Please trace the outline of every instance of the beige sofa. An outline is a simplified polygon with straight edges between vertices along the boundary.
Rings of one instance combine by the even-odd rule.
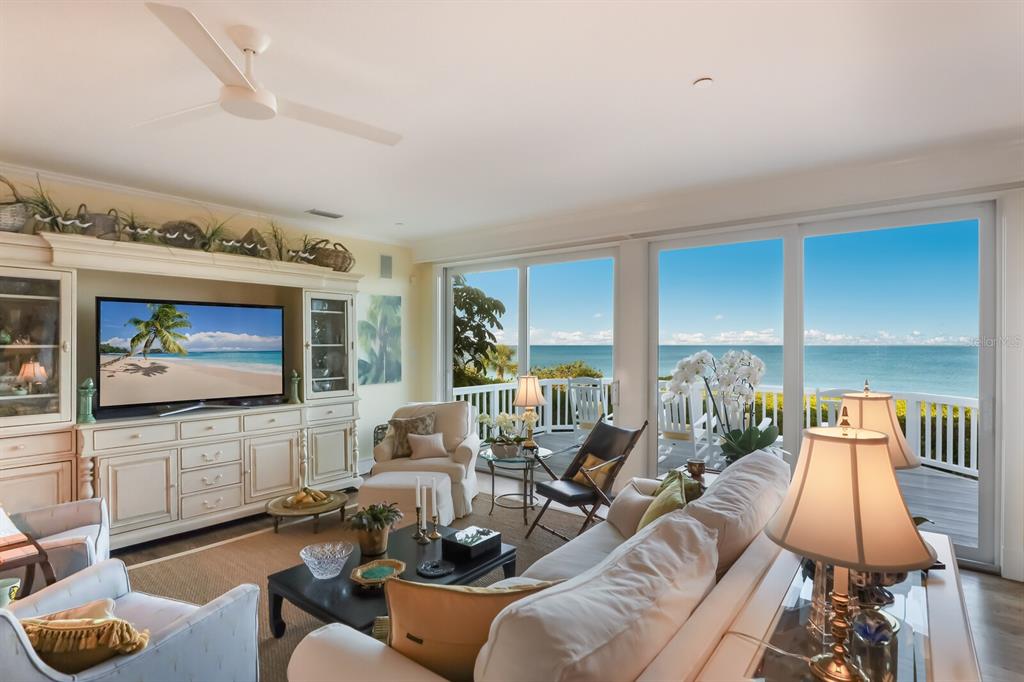
[[[443,403],[418,403],[400,408],[394,413],[393,418],[411,418],[433,413],[435,417],[434,429],[442,434],[448,457],[413,459],[409,457],[393,458],[394,436],[390,430],[383,440],[373,450],[375,463],[372,469],[372,475],[387,472],[431,472],[447,474],[451,481],[451,490],[455,517],[460,518],[472,512],[472,502],[479,490],[475,466],[480,447],[480,440],[472,420],[472,406],[463,400]]]
[[[499,583],[565,579],[561,584],[519,600],[502,611],[492,623],[488,640],[476,659],[475,680],[588,679],[687,680],[694,679],[780,550],[761,531],[782,500],[789,484],[790,469],[782,460],[760,450],[740,460],[720,475],[700,499],[636,532],[635,528],[658,481],[636,479],[619,494],[608,512],[608,519],[534,563],[522,576]],[[331,623],[309,634],[294,651],[288,670],[289,682],[315,682],[332,679],[337,670],[372,670],[371,679],[440,680],[438,676],[373,639],[343,625]]]

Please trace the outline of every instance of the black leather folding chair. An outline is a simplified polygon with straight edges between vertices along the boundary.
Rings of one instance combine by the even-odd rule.
[[[554,480],[536,483],[536,492],[547,499],[527,533],[526,538],[539,527],[567,541],[568,537],[540,523],[541,518],[553,501],[564,505],[577,507],[587,515],[577,535],[585,531],[592,522],[600,508],[611,503],[609,495],[618,473],[648,425],[646,421],[639,429],[632,430],[609,425],[602,416],[590,432],[570,465],[561,477],[556,476],[544,461],[539,463]],[[589,467],[582,466],[588,455],[593,455],[603,462]],[[607,470],[608,474],[600,488],[595,481],[595,477]],[[580,472],[589,483],[581,483],[572,479]]]

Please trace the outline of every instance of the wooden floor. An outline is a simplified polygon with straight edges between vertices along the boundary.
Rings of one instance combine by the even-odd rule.
[[[977,547],[978,481],[927,467],[922,466],[915,469],[897,472],[902,492],[912,514],[929,518],[932,522],[926,529],[950,535],[958,546]],[[539,434],[536,438],[540,446],[553,450],[554,454],[547,460],[548,465],[559,474],[571,463],[577,451],[575,438],[571,431]],[[665,457],[660,466],[663,471],[683,466],[690,455],[681,446],[674,446]]]
[[[1024,584],[1011,581],[992,575],[971,571],[961,570],[961,580],[975,644],[983,678],[987,682],[1021,682],[1024,678]]]

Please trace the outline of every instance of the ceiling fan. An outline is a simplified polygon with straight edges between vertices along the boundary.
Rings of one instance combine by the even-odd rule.
[[[394,146],[403,138],[400,134],[277,96],[255,80],[253,69],[254,59],[270,46],[270,36],[249,26],[233,26],[227,29],[228,35],[244,55],[244,73],[231,59],[220,45],[192,12],[182,7],[150,2],[145,6],[190,49],[223,84],[217,100],[190,107],[143,122],[136,126],[177,124],[190,119],[200,118],[216,112],[218,107],[229,113],[243,118],[259,120],[271,119],[278,115],[382,144]]]

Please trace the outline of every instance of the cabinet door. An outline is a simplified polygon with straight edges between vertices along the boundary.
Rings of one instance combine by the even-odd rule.
[[[348,423],[335,425],[315,427],[308,430],[309,482],[314,485],[331,481],[350,475],[352,468],[351,464],[352,458],[353,425]]]
[[[17,467],[0,471],[0,505],[8,512],[20,512],[72,501],[73,465],[71,461],[65,461]]]
[[[107,499],[112,531],[124,531],[172,521],[178,519],[177,466],[177,450],[102,458],[100,462],[99,473],[101,495]]]
[[[24,268],[0,267],[0,427],[71,421],[74,365],[70,344],[75,337],[72,273]]]
[[[245,491],[246,503],[295,491],[299,485],[298,433],[293,432],[248,439],[246,443],[247,458],[246,465],[246,487]]]
[[[304,295],[304,384],[306,400],[352,396],[355,391],[354,299],[351,295],[323,292],[306,291]]]

